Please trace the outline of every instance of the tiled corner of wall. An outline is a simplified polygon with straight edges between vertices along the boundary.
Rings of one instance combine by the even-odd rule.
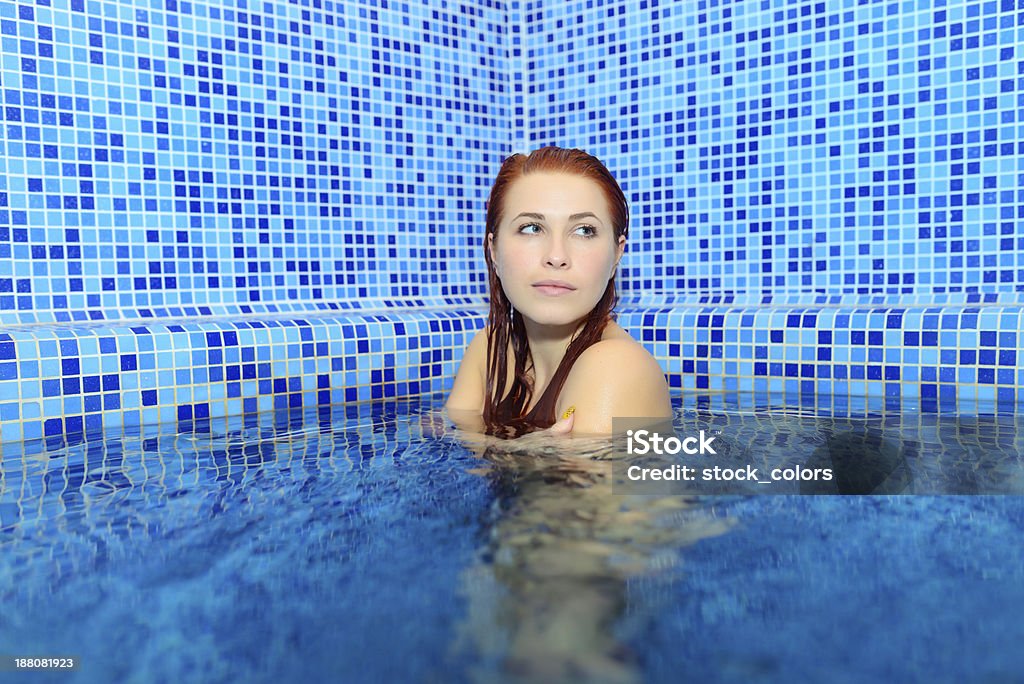
[[[624,324],[657,355],[678,391],[730,389],[991,400],[1008,407],[1021,394],[1024,184],[1024,11],[1011,2],[916,0],[898,2],[668,1],[353,2],[345,1],[19,0],[0,7],[0,440],[191,415],[445,390],[470,333],[481,325],[486,282],[480,251],[485,201],[502,158],[547,144],[585,148],[607,163],[631,199],[630,243],[620,276]],[[360,348],[407,345],[366,358]],[[152,367],[120,367],[129,356]],[[314,340],[287,337],[305,329]]]

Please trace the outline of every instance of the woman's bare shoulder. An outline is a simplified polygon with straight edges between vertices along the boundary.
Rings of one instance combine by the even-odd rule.
[[[664,375],[657,361],[644,346],[630,336],[606,338],[592,345],[582,353],[570,372],[570,379],[574,374],[585,375],[586,371],[602,369],[614,376],[630,377],[638,371],[655,372],[659,377]]]
[[[585,350],[574,365],[574,372],[581,362],[587,367],[592,367],[607,363],[626,364],[630,370],[636,370],[638,366],[656,369],[660,374],[661,370],[655,358],[623,328],[613,321],[609,323],[600,340]]]
[[[559,415],[570,406],[576,406],[573,433],[608,434],[612,431],[611,420],[615,417],[672,417],[669,389],[662,369],[655,358],[639,343],[627,334],[619,335],[614,331],[584,351],[573,366],[558,400]]]

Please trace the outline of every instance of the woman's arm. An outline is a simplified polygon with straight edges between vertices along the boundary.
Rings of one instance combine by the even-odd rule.
[[[486,368],[487,327],[476,333],[465,352],[445,406],[448,416],[459,429],[467,433],[485,433],[485,427],[482,417],[486,388],[485,376]],[[558,421],[546,430],[533,434],[534,440],[543,435],[563,436],[572,433],[574,421],[571,415]],[[493,439],[488,437],[488,444]]]
[[[486,327],[476,333],[465,351],[454,381],[453,386],[445,405],[450,412],[471,412],[482,416],[485,394],[485,376],[487,337]]]
[[[570,406],[575,406],[574,435],[607,435],[612,433],[612,419],[630,417],[669,418],[673,416],[668,385],[661,367],[644,347],[632,339],[608,339],[596,343],[587,349],[576,361],[561,392],[557,405],[558,417]]]

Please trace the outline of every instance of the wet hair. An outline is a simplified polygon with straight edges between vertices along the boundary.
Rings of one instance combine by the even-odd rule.
[[[575,334],[547,387],[532,410],[525,412],[534,391],[532,380],[527,374],[530,352],[522,315],[513,309],[503,290],[488,248],[492,236],[496,237],[509,187],[517,180],[532,173],[566,173],[589,179],[597,183],[606,199],[611,216],[615,243],[628,234],[628,206],[626,198],[616,180],[600,160],[581,150],[550,146],[540,148],[528,154],[513,154],[503,162],[491,191],[486,210],[486,232],[484,240],[484,255],[487,266],[490,301],[488,320],[486,379],[483,419],[490,435],[517,436],[533,430],[547,428],[555,422],[555,404],[570,370],[577,359],[588,347],[600,340],[617,301],[613,273],[601,298]],[[508,352],[511,346],[515,364],[512,385],[506,395]]]

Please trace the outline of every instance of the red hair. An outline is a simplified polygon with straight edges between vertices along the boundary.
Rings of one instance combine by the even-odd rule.
[[[534,388],[527,371],[529,347],[521,312],[514,312],[500,284],[488,247],[488,242],[496,236],[503,214],[505,198],[511,184],[523,176],[533,173],[566,173],[589,179],[597,183],[606,199],[611,216],[615,243],[628,234],[628,203],[618,183],[601,161],[584,151],[551,146],[539,148],[528,155],[513,154],[504,161],[494,182],[486,208],[486,230],[484,249],[490,295],[488,322],[486,384],[483,417],[488,433],[519,435],[536,429],[547,428],[555,422],[555,404],[570,370],[583,351],[600,340],[617,301],[614,275],[609,280],[604,293],[573,338],[543,395],[528,413],[524,410],[531,400]],[[514,375],[511,388],[505,393],[508,368],[507,350],[511,347],[515,359]]]

